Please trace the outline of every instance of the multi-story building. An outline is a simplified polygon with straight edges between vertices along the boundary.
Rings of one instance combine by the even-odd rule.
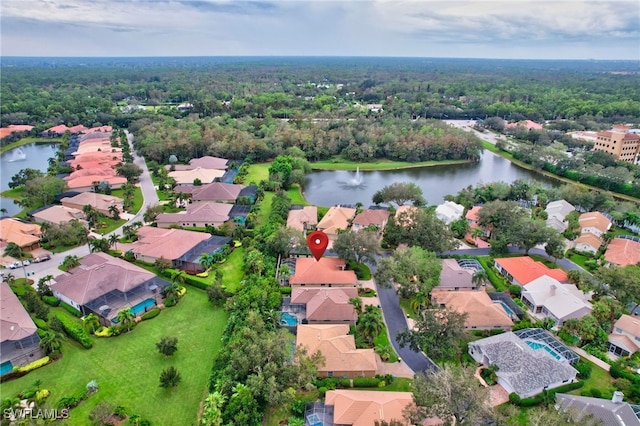
[[[627,162],[639,164],[640,160],[640,135],[626,132],[620,128],[616,128],[612,131],[598,132],[594,147],[595,150],[602,151],[612,154],[617,160]]]

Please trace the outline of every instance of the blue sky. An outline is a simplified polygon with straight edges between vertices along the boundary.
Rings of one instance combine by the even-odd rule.
[[[640,1],[499,0],[397,1],[373,0],[312,1],[174,0],[2,0],[0,8],[1,54],[8,56],[211,56],[222,55],[385,56],[580,59],[640,59]]]

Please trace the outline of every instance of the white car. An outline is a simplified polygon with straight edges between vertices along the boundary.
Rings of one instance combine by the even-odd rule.
[[[18,268],[22,266],[22,263],[20,262],[15,262],[9,265],[10,270],[11,269],[15,269]]]
[[[21,265],[24,266],[28,266],[32,263],[28,260],[24,260]]]

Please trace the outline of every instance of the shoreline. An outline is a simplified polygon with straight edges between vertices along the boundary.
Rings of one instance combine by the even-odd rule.
[[[45,138],[31,137],[27,137],[19,140],[6,145],[0,147],[0,154],[4,154],[6,152],[19,147],[33,143],[38,144],[58,144],[62,142],[62,138]]]
[[[418,162],[413,163],[405,162],[391,162],[387,163],[383,162],[371,163],[340,162],[332,163],[322,162],[314,163],[310,163],[311,169],[317,171],[355,171],[359,168],[360,172],[377,171],[398,170],[418,168],[440,166],[466,164],[474,163],[470,160],[444,160],[440,161],[434,160]],[[399,163],[405,163],[400,166]]]
[[[640,203],[640,198],[636,198],[628,195],[610,191],[590,185],[569,179],[568,178],[556,175],[547,171],[535,169],[534,167],[521,161],[515,159],[510,156],[505,155],[506,153],[498,149],[493,145],[486,141],[482,141],[483,147],[493,153],[509,161],[516,166],[546,177],[552,179],[565,183],[580,186],[592,190],[594,190],[610,194],[613,197],[622,200]]]

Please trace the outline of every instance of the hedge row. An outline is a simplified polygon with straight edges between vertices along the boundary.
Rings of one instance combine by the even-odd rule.
[[[73,315],[79,318],[81,318],[83,315],[79,310],[63,301],[60,301],[60,306]]]
[[[34,318],[33,320],[36,326],[40,329],[44,330],[48,330],[49,328],[48,324],[43,320],[39,318]]]
[[[48,296],[46,295],[42,297],[42,300],[48,305],[56,307],[60,305],[61,301],[54,296]]]
[[[47,356],[44,357],[39,359],[28,364],[18,368],[17,370],[21,372],[27,373],[28,372],[41,367],[49,363],[51,359]]]
[[[185,274],[184,279],[185,277],[185,283],[199,289],[206,290],[210,287],[208,285],[197,278],[197,277]],[[165,277],[170,279],[175,271],[174,269],[166,269],[163,274]]]
[[[85,331],[81,325],[63,315],[55,315],[60,321],[63,327],[65,332],[74,340],[81,344],[84,348],[89,349],[93,346],[92,341]]]
[[[618,364],[615,364],[610,367],[609,374],[614,378],[623,378],[629,380],[631,383],[640,385],[640,375],[636,375],[622,367]]]
[[[141,316],[142,321],[143,320],[146,320],[154,318],[160,314],[160,309],[156,308],[147,312]]]
[[[327,378],[315,381],[316,387],[319,388],[323,387],[332,390],[338,388],[351,388],[351,381],[353,381],[353,388],[361,388],[378,387],[385,377],[383,376],[379,376],[374,378],[356,378],[352,379],[345,378],[341,379],[337,378]],[[391,377],[389,382],[390,384],[393,380]]]
[[[538,405],[545,401],[545,393],[543,392],[533,397],[521,399],[516,393],[511,393],[509,396],[509,400],[512,404],[517,405],[521,407],[529,407]],[[581,388],[585,385],[583,381],[576,381],[578,382],[569,383],[565,385],[552,389],[548,391],[546,396],[550,398],[554,397],[555,393],[566,393]]]

